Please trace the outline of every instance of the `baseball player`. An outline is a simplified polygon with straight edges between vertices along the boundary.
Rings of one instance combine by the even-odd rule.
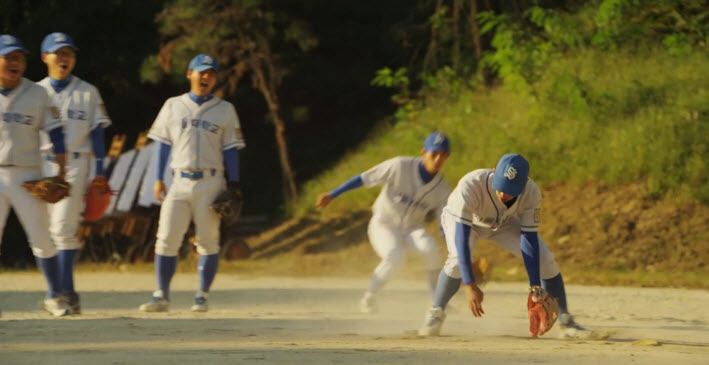
[[[48,228],[49,221],[46,203],[34,197],[20,185],[25,181],[41,178],[40,161],[40,131],[47,131],[52,142],[60,176],[65,174],[65,148],[63,138],[63,130],[59,113],[42,87],[23,77],[26,67],[26,50],[20,40],[11,35],[0,35],[0,114],[3,118],[0,122],[0,236],[4,227],[10,207],[14,209],[26,233],[38,266],[42,272],[48,284],[48,293],[43,302],[43,308],[55,316],[65,316],[71,311],[63,298],[59,274],[59,261],[56,248],[51,239]]]
[[[103,160],[105,156],[104,129],[111,124],[98,90],[91,84],[75,76],[72,72],[76,64],[76,54],[77,48],[72,38],[67,34],[56,32],[46,36],[41,45],[41,59],[47,66],[48,76],[38,82],[46,91],[52,101],[59,109],[63,125],[67,159],[66,180],[71,186],[70,195],[54,204],[49,205],[50,221],[50,234],[58,250],[59,265],[62,290],[73,314],[80,314],[80,299],[74,288],[73,271],[76,254],[81,245],[76,235],[86,192],[92,153],[95,157],[96,177],[105,180],[103,169]],[[58,169],[54,155],[47,151],[43,165],[44,175],[55,176]]]
[[[385,161],[354,177],[330,192],[320,194],[317,198],[316,207],[321,209],[330,204],[333,199],[347,191],[363,186],[370,187],[382,185],[383,189],[373,205],[373,214],[368,227],[368,234],[371,245],[382,260],[374,271],[369,287],[360,301],[360,310],[364,313],[376,312],[374,294],[383,287],[403,261],[408,246],[423,256],[428,282],[432,291],[435,289],[441,258],[435,239],[427,232],[425,225],[427,216],[438,217],[451,189],[440,172],[450,153],[449,139],[442,133],[434,132],[426,138],[420,158],[408,157],[398,157]]]
[[[211,55],[199,54],[190,61],[186,75],[190,83],[190,92],[167,100],[147,135],[158,144],[155,157],[157,177],[154,187],[155,197],[162,202],[155,248],[155,268],[158,290],[154,292],[150,301],[140,306],[142,312],[163,312],[169,309],[170,292],[168,287],[176,269],[178,251],[191,220],[195,223],[195,244],[200,255],[198,262],[199,287],[191,311],[202,312],[209,310],[207,301],[210,287],[216,275],[218,263],[220,217],[208,207],[225,188],[235,191],[239,190],[239,168],[238,150],[246,146],[241,136],[240,125],[236,111],[232,104],[213,95],[212,92],[216,84],[218,67],[216,60]],[[174,173],[174,178],[166,197],[163,176],[168,157],[172,151],[171,167]],[[224,179],[224,167],[228,182]]]
[[[531,289],[537,290],[541,286],[559,301],[559,323],[562,330],[562,337],[581,337],[590,335],[590,331],[576,323],[568,310],[563,280],[557,262],[537,232],[541,219],[541,193],[539,188],[529,177],[529,164],[520,154],[505,154],[499,161],[495,169],[477,169],[465,175],[451,194],[441,216],[441,220],[449,253],[444,268],[440,273],[432,307],[427,314],[425,322],[418,334],[424,336],[439,335],[445,316],[444,309],[462,283],[471,312],[478,318],[484,313],[482,306],[483,293],[476,284],[471,269],[471,257],[478,239],[488,239],[518,257],[523,258]]]

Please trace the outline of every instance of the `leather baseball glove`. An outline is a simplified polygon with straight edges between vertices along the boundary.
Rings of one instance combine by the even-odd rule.
[[[111,189],[105,177],[101,175],[97,175],[91,182],[87,191],[86,196],[84,216],[84,221],[91,222],[98,220],[103,216],[111,201],[111,196],[115,194]]]
[[[228,225],[235,223],[238,219],[240,215],[243,201],[242,193],[238,182],[228,182],[226,190],[219,194],[210,207],[211,210],[220,216],[222,222]]]
[[[59,175],[54,177],[49,177],[42,179],[23,182],[22,185],[28,192],[39,199],[49,203],[55,203],[69,195],[70,184],[61,177]]]
[[[530,325],[530,334],[533,339],[544,334],[552,328],[558,317],[559,313],[559,309],[558,300],[539,286],[534,286],[530,288],[527,302]]]

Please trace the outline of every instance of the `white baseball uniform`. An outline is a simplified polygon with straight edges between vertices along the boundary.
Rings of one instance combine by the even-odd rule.
[[[4,228],[10,207],[13,207],[26,233],[34,255],[39,258],[49,258],[56,255],[56,249],[50,237],[46,203],[30,195],[21,185],[24,181],[41,178],[40,163],[40,131],[46,132],[61,126],[59,111],[53,106],[44,88],[23,77],[21,81],[7,96],[0,94],[0,114],[3,118],[0,122],[0,236]]]
[[[373,215],[368,228],[369,239],[375,251],[382,260],[375,270],[375,275],[382,280],[388,280],[404,260],[407,245],[423,256],[426,270],[437,270],[440,266],[440,254],[434,238],[427,232],[425,225],[427,214],[432,213],[438,218],[450,192],[450,187],[445,181],[442,173],[436,174],[430,182],[423,183],[419,170],[422,158],[398,157],[383,162],[360,175],[365,187],[384,185],[373,207]]]
[[[451,194],[441,216],[441,223],[443,227],[449,253],[444,268],[447,275],[454,278],[461,278],[455,237],[456,221],[472,227],[469,239],[471,256],[473,253],[478,239],[485,239],[491,241],[518,257],[522,257],[520,247],[520,237],[521,231],[536,232],[540,223],[541,193],[539,187],[529,178],[524,189],[518,197],[516,202],[509,208],[496,197],[492,184],[494,174],[492,169],[478,169],[467,174],[462,178]],[[540,266],[541,279],[547,279],[552,278],[559,274],[559,268],[553,254],[549,250],[540,236],[539,238]]]
[[[106,128],[111,122],[106,112],[103,101],[97,89],[91,84],[73,75],[69,83],[58,94],[51,85],[49,76],[37,83],[44,87],[55,106],[59,108],[60,113],[63,124],[67,159],[65,180],[71,184],[69,196],[54,204],[48,205],[50,214],[50,231],[55,244],[59,250],[71,250],[80,248],[81,244],[76,235],[77,230],[81,219],[80,214],[83,209],[93,151],[90,134],[94,128]],[[59,166],[53,160],[49,146],[45,145],[46,157],[42,167],[44,176],[56,176],[59,171]]]
[[[165,256],[176,256],[191,220],[195,223],[195,244],[200,255],[211,255],[219,252],[219,216],[208,207],[226,186],[223,176],[223,151],[236,147],[240,149],[246,146],[241,136],[239,120],[234,105],[216,96],[200,105],[190,99],[189,93],[168,99],[162,108],[149,132],[148,137],[154,140],[171,146],[172,159],[170,165],[174,172],[173,182],[161,206],[155,253]]]

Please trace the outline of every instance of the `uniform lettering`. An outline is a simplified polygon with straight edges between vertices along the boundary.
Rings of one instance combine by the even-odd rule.
[[[196,128],[210,133],[217,134],[221,133],[222,127],[217,124],[211,122],[207,120],[183,118],[181,122],[182,129],[186,129],[190,127]]]
[[[27,125],[32,125],[34,120],[34,116],[30,115],[26,115],[18,113],[11,113],[7,112],[9,113],[3,113],[2,118],[3,122],[9,123],[13,123],[11,122]]]
[[[67,115],[69,119],[80,120],[87,120],[87,115],[86,111],[82,110],[76,110],[70,109],[67,111]]]

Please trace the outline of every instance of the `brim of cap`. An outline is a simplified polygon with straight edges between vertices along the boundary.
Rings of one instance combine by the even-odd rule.
[[[26,55],[28,52],[27,50],[21,47],[10,47],[3,49],[0,53],[0,55],[4,55],[8,54],[17,50],[22,50]]]
[[[61,48],[65,47],[69,47],[75,50],[75,52],[79,48],[75,46],[70,44],[63,43],[61,44],[57,44],[53,46],[48,49],[44,50],[43,53],[51,53],[56,51]]]
[[[212,66],[208,65],[200,65],[193,68],[191,69],[200,72],[210,69],[214,69],[216,73],[216,69]]]
[[[494,190],[500,191],[506,194],[516,197],[520,195],[525,187],[526,181],[522,184],[512,182],[503,176],[495,174],[493,178],[492,186]]]
[[[440,146],[428,147],[424,146],[425,151],[427,152],[431,152],[442,151],[448,153],[449,153],[449,149],[445,148],[446,147]]]

